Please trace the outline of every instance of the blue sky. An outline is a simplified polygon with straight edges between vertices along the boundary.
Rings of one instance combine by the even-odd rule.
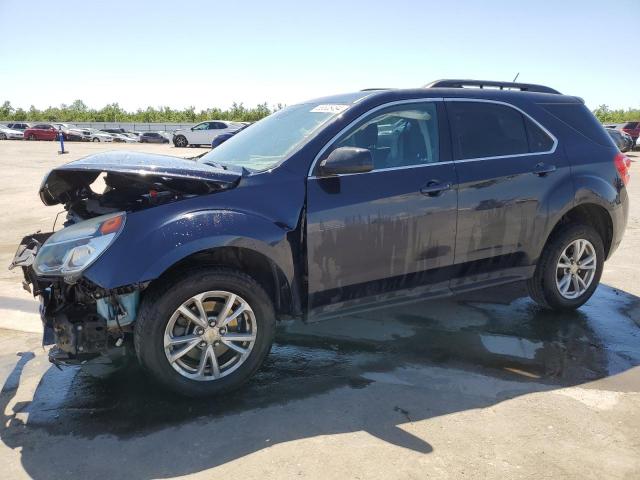
[[[566,93],[582,96],[592,109],[603,103],[613,107],[640,107],[640,57],[639,38],[640,0],[524,1],[483,0],[429,1],[386,0],[305,2],[301,1],[158,1],[140,2],[112,0],[105,2],[67,0],[63,2],[0,0],[0,99],[22,107],[67,104],[79,98],[94,108],[113,101],[128,109],[162,105],[180,108],[192,105],[199,109],[213,106],[228,107],[234,100],[252,106],[261,102],[290,104],[314,97],[372,87],[415,87],[440,78],[470,78],[510,80],[520,71],[519,81],[546,84]]]

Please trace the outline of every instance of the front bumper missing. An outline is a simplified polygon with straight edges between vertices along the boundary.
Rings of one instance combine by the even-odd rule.
[[[21,267],[24,275],[23,286],[36,297],[40,298],[40,314],[44,329],[42,345],[56,344],[49,352],[49,360],[56,365],[65,364],[80,364],[101,355],[109,353],[110,349],[123,346],[126,337],[130,336],[137,311],[141,291],[147,284],[134,285],[110,291],[105,290],[83,279],[73,284],[68,284],[60,277],[40,277],[34,272],[33,265],[38,251],[51,233],[37,233],[23,239],[9,268]]]

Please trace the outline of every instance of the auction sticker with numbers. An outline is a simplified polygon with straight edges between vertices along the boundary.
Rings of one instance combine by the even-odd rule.
[[[349,105],[339,104],[322,104],[313,108],[310,112],[319,113],[333,113],[335,114],[340,113],[345,110],[349,107]]]

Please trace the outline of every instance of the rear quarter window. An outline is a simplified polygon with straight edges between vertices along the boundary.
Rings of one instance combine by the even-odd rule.
[[[583,103],[554,103],[552,104],[541,104],[539,105],[552,115],[588,139],[600,145],[611,146],[611,140],[604,127],[588,109]]]

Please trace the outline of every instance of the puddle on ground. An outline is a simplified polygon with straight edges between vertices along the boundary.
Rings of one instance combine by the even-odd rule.
[[[134,361],[119,370],[70,368],[60,371],[52,367],[43,375],[32,402],[20,407],[28,416],[27,427],[43,429],[50,433],[80,435],[90,437],[111,433],[120,436],[137,435],[204,416],[213,417],[280,404],[326,392],[339,387],[364,388],[372,382],[384,381],[390,371],[404,366],[429,365],[466,370],[511,380],[561,386],[584,383],[640,364],[639,328],[624,313],[637,304],[636,298],[602,285],[587,306],[576,312],[558,314],[542,310],[516,292],[508,299],[503,290],[465,299],[434,301],[343,318],[310,325],[286,323],[279,327],[276,343],[264,366],[247,386],[232,394],[223,397],[201,400],[187,399],[162,391]]]

